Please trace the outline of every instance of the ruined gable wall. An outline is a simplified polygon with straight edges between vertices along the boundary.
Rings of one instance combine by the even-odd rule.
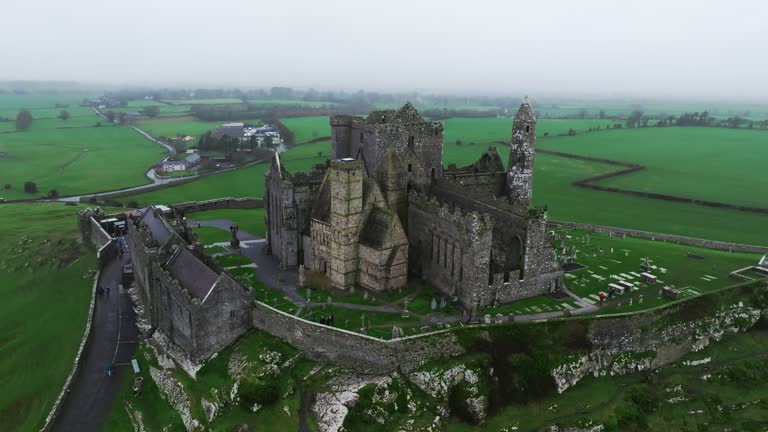
[[[154,307],[157,311],[155,326],[164,333],[177,345],[189,354],[194,354],[197,348],[195,341],[194,327],[192,323],[198,304],[192,297],[169,272],[164,269],[155,261],[152,265],[152,295]]]
[[[297,265],[298,247],[298,224],[296,207],[294,197],[294,187],[291,182],[280,177],[276,168],[272,167],[269,174],[265,178],[265,198],[266,202],[265,213],[268,242],[268,250],[277,258],[281,268],[285,269]]]
[[[442,204],[412,190],[409,196],[409,218],[410,268],[446,295],[456,297],[466,308],[471,308],[475,301],[476,294],[482,296],[482,291],[487,290],[493,225],[493,218],[474,212],[468,212],[458,208],[452,209],[446,204]]]
[[[331,232],[330,225],[316,220],[312,220],[311,225],[311,239],[312,257],[311,262],[307,263],[309,268],[321,273],[328,275],[330,272],[331,254],[330,250],[331,244]]]
[[[252,293],[241,285],[224,271],[217,281],[214,289],[201,305],[197,309],[197,313],[193,315],[193,324],[197,350],[196,355],[199,359],[204,359],[226,347],[252,327],[251,318],[252,304],[251,306]]]

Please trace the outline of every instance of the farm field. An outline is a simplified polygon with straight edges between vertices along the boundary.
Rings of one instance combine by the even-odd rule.
[[[79,207],[67,206],[62,203],[10,204],[0,206],[0,294],[4,299],[0,306],[0,333],[4,336],[0,347],[0,372],[4,389],[0,396],[0,415],[3,430],[27,431],[40,429],[70,370],[84,330],[89,304],[95,266],[95,250],[80,243],[75,214]]]
[[[125,127],[112,125],[66,129],[51,129],[35,126],[29,130],[19,133],[0,134],[0,152],[7,152],[6,156],[0,159],[0,184],[11,184],[11,189],[2,191],[1,196],[7,200],[35,198],[46,194],[53,188],[62,196],[128,187],[149,182],[144,175],[147,168],[162,158],[164,153],[161,147],[145,139],[135,132]],[[22,186],[27,180],[37,183],[39,194],[25,194]]]
[[[544,102],[536,104],[535,110],[542,118],[551,117],[575,117],[585,109],[588,116],[597,117],[602,109],[607,116],[620,116],[624,117],[630,114],[633,110],[638,109],[646,115],[673,115],[677,116],[681,114],[708,111],[709,115],[716,118],[726,118],[738,115],[753,120],[759,120],[768,118],[768,105],[763,104],[741,103],[708,102],[704,101],[699,103],[667,101],[625,101],[617,100],[593,101],[566,100],[556,103]]]
[[[338,104],[334,102],[318,101],[309,101],[286,99],[250,99],[246,102],[254,105],[277,106],[298,106],[315,108],[319,107],[334,106]]]
[[[557,137],[539,141],[538,148],[644,165],[648,168],[642,171],[601,181],[600,185],[638,191],[659,193],[747,206],[768,208],[768,193],[755,193],[768,187],[768,170],[764,169],[768,154],[768,132],[714,128],[676,127],[672,128],[650,128],[606,131],[571,137]]]
[[[508,142],[511,138],[512,120],[508,118],[452,118],[444,121],[445,129],[445,144],[446,152],[454,150],[456,140],[462,140],[465,146],[474,141],[478,145],[484,145],[498,141]],[[302,143],[318,137],[330,136],[329,116],[312,116],[280,119],[282,123],[295,133],[295,143]],[[565,134],[571,129],[581,132],[598,127],[604,128],[614,123],[610,120],[561,120],[541,120],[537,126],[537,136]]]
[[[182,105],[209,104],[213,105],[222,104],[240,104],[243,102],[239,99],[229,98],[222,98],[218,99],[195,99],[173,100],[166,100],[162,101],[175,105]]]
[[[151,119],[144,119],[137,122],[136,126],[156,137],[166,136],[167,137],[174,137],[180,134],[185,134],[198,138],[206,132],[213,129],[222,124],[228,122],[222,121],[202,121],[190,116],[182,116],[178,117],[166,117]],[[263,124],[259,119],[245,121],[247,123],[257,125]]]
[[[181,185],[149,192],[137,195],[127,196],[119,199],[135,201],[140,204],[170,204],[227,197],[262,197],[264,190],[264,174],[269,167],[269,163],[263,163],[254,166],[205,177],[195,181]],[[307,156],[301,146],[285,152],[281,156],[285,166],[291,171],[306,171],[311,169],[313,164],[326,162],[327,157],[317,157],[315,151],[314,156]]]

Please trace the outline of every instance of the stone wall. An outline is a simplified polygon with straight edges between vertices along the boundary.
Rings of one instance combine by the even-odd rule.
[[[233,198],[229,197],[219,199],[204,201],[197,201],[178,204],[173,205],[174,208],[181,210],[185,213],[189,213],[212,210],[227,209],[257,209],[265,207],[262,198]]]
[[[683,244],[707,248],[737,252],[768,253],[768,246],[748,245],[687,237],[670,234],[657,233],[630,229],[605,226],[572,222],[556,221],[549,220],[548,225],[554,227],[565,227],[601,233],[622,233],[631,237]]]
[[[406,372],[426,362],[463,354],[465,349],[459,344],[457,336],[449,331],[440,331],[427,334],[386,340],[371,337],[308,321],[280,311],[260,302],[255,302],[253,309],[253,327],[271,334],[282,339],[303,351],[308,357],[319,361],[330,362],[362,372],[371,373],[387,373],[400,369]]]
[[[488,216],[443,204],[434,199],[430,199],[412,190],[409,196],[409,226],[410,260],[409,267],[413,273],[419,274],[447,296],[454,297],[466,308],[472,308],[479,301],[481,308],[490,304],[493,299],[477,298],[488,286],[490,269],[493,220]]]

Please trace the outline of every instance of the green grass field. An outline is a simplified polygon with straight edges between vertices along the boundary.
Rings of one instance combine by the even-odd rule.
[[[601,185],[646,192],[653,192],[734,204],[768,208],[768,193],[756,192],[768,186],[768,170],[764,169],[768,154],[768,132],[717,128],[676,127],[672,128],[650,128],[606,131],[573,137],[562,137],[540,140],[539,148],[639,164],[647,166],[647,170],[601,181]]]
[[[269,167],[269,163],[263,163],[254,166],[205,177],[192,182],[177,186],[122,198],[126,200],[134,200],[141,204],[170,204],[227,197],[262,197],[264,189],[264,174]],[[317,157],[317,151],[323,147],[319,143],[305,149],[301,145],[282,154],[282,158],[286,167],[291,171],[311,171],[312,165],[325,162],[327,156]]]
[[[88,127],[68,129],[47,129],[34,127],[22,133],[0,134],[0,152],[8,152],[7,156],[0,159],[0,184],[10,184],[12,189],[0,191],[0,196],[6,200],[32,198],[47,194],[49,190],[56,189],[60,195],[82,194],[95,191],[115,189],[147,183],[144,173],[150,166],[162,158],[164,152],[161,147],[145,139],[135,132],[122,126],[107,125],[100,127]],[[22,186],[27,180],[37,183],[39,194],[25,194]],[[51,120],[58,123],[62,120]]]
[[[195,99],[173,100],[163,100],[165,102],[176,105],[194,105],[196,104],[201,105],[235,104],[240,104],[243,102],[239,99],[229,98],[220,98],[218,99]]]
[[[204,133],[217,127],[226,122],[220,121],[202,121],[190,116],[182,116],[180,117],[163,117],[152,119],[146,119],[138,121],[137,126],[156,137],[164,136],[169,137],[174,137],[180,134],[185,134],[198,138]],[[259,125],[263,124],[259,119],[245,121],[250,124]]]
[[[12,204],[0,206],[0,293],[4,301],[0,304],[0,374],[4,391],[0,395],[0,417],[3,430],[37,430],[41,427],[69,372],[83,333],[89,306],[95,266],[95,251],[79,243],[75,213],[78,208],[58,203],[46,204]]]
[[[319,107],[324,107],[338,105],[334,102],[316,101],[308,101],[288,99],[249,99],[247,102],[254,105],[277,106],[295,106],[316,108]]]

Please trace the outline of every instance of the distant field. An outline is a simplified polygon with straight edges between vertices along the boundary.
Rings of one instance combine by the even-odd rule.
[[[512,127],[512,119],[506,118],[453,118],[444,120],[446,151],[460,138],[466,146],[472,142],[485,146],[489,143],[497,141],[510,142]],[[295,143],[302,143],[318,137],[331,135],[328,116],[315,116],[313,117],[301,117],[280,119],[282,123],[295,133]],[[537,126],[537,136],[565,134],[571,129],[581,132],[598,127],[605,128],[614,123],[610,120],[540,120]]]
[[[188,114],[190,110],[190,105],[175,105],[159,104],[151,106],[158,106],[158,116],[163,117],[182,116]],[[112,108],[103,110],[104,112],[108,111],[112,111],[116,113],[123,112],[141,112],[145,106],[131,106],[130,103],[128,107],[118,108]]]
[[[224,197],[262,197],[264,190],[264,174],[269,166],[269,162],[258,165],[219,174],[208,176],[186,184],[123,198],[121,200],[132,200],[142,204],[170,204],[190,201],[214,199]],[[322,146],[318,145],[307,151],[298,147],[283,154],[284,165],[291,171],[307,171],[311,169],[313,164],[321,163],[326,160],[327,156],[317,157],[315,148],[322,152]]]
[[[422,111],[425,110],[441,110],[445,109],[450,110],[485,111],[498,111],[501,107],[497,105],[486,105],[470,104],[452,103],[422,102],[415,102],[411,101],[412,105],[418,110]],[[382,103],[376,104],[376,109],[400,109],[407,101],[402,102]]]
[[[3,389],[0,395],[0,417],[3,431],[31,431],[40,429],[70,370],[83,333],[88,310],[95,266],[95,251],[79,242],[75,214],[79,207],[66,206],[62,203],[41,204],[10,204],[0,206],[0,295],[4,299],[0,304],[0,332],[2,339],[0,346],[0,373]]]
[[[220,99],[195,99],[173,100],[164,100],[164,102],[177,105],[212,104],[240,104],[243,102],[239,99],[229,98],[222,98]]]
[[[213,129],[226,122],[222,121],[202,121],[190,116],[182,116],[180,117],[168,117],[140,120],[136,125],[154,136],[158,137],[162,136],[173,137],[179,134],[186,134],[198,138],[206,132]],[[244,121],[256,125],[263,124],[259,119]]]
[[[37,129],[36,125],[29,131],[18,133],[0,134],[0,152],[7,152],[8,156],[0,158],[0,185],[11,184],[11,190],[0,190],[0,197],[8,199],[35,198],[46,194],[50,189],[56,189],[60,195],[71,195],[138,185],[149,182],[144,175],[147,168],[162,158],[164,153],[161,147],[145,139],[134,131],[122,126],[108,125],[100,127],[86,127],[70,129]],[[28,194],[23,192],[23,184],[26,180],[36,182],[40,193]],[[57,123],[62,120],[50,120]]]
[[[737,115],[755,120],[768,119],[768,104],[709,102],[704,101],[699,103],[692,102],[656,101],[620,101],[614,100],[602,101],[587,100],[583,101],[567,101],[555,104],[545,103],[537,103],[535,108],[542,116],[561,117],[574,117],[585,109],[588,116],[598,116],[601,110],[608,116],[621,116],[625,117],[637,108],[647,115],[659,115],[664,114],[677,116],[684,113],[690,113],[708,111],[711,116],[718,118],[732,117]]]
[[[0,93],[0,109],[13,109],[24,108],[28,109],[39,108],[52,108],[57,104],[68,104],[70,107],[65,109],[77,107],[81,103],[84,98],[91,98],[100,95],[100,92],[86,93],[71,93],[70,92],[57,94],[21,94],[21,95],[5,93]]]
[[[768,171],[765,166],[768,159],[768,132],[714,128],[677,127],[673,128],[651,128],[607,131],[572,137],[565,137],[540,140],[539,148],[639,164],[647,166],[646,170],[602,181],[602,185],[647,192],[653,192],[742,205],[768,208]]]
[[[309,101],[286,99],[250,99],[246,101],[250,104],[258,105],[277,106],[297,106],[310,107],[314,108],[318,107],[333,106],[338,104],[334,102],[318,101]]]

